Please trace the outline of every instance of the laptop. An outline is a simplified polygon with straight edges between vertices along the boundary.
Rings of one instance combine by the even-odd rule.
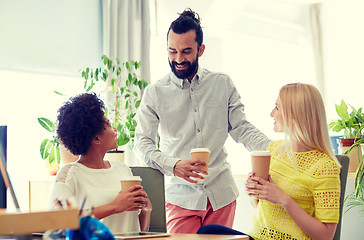
[[[4,146],[0,145],[0,168],[3,180],[4,180],[5,186],[8,190],[9,189],[11,195],[17,212],[21,212],[17,197],[16,197],[14,189],[10,179],[9,175],[5,166],[6,166],[6,160],[3,147]]]
[[[120,240],[123,239],[141,239],[148,238],[163,237],[167,237],[171,235],[169,233],[157,232],[130,232],[128,233],[114,233],[115,240],[116,239]]]

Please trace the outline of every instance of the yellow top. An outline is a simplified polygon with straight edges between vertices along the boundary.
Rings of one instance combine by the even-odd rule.
[[[280,151],[283,141],[274,141],[268,146],[268,150],[271,151],[271,159],[270,172],[272,179],[277,186],[287,194],[305,210],[309,214],[319,220],[326,223],[337,223],[339,219],[340,193],[340,167],[326,154],[317,150],[305,152],[294,152],[296,165],[292,164],[287,154]],[[310,239],[296,224],[284,208],[279,205],[268,202],[260,199],[253,221],[253,226],[249,233],[255,240],[272,239],[278,240],[289,239]]]

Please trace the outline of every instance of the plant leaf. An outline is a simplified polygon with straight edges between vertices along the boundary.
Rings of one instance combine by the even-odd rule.
[[[61,93],[56,90],[53,91],[53,92],[58,95],[62,96],[66,96],[65,95]]]
[[[52,141],[48,139],[44,139],[41,144],[40,147],[40,154],[42,159],[44,160],[48,157],[49,153],[46,151],[46,147],[49,141]]]
[[[119,135],[118,140],[118,145],[121,146],[127,144],[130,140],[130,138],[123,132]]]
[[[57,163],[60,164],[61,159],[60,152],[60,148],[57,146],[55,146],[56,151],[56,155]]]
[[[139,108],[141,101],[142,100],[137,100],[135,103],[135,108]]]
[[[54,125],[52,121],[46,118],[40,117],[42,118],[38,118],[38,121],[41,126],[48,131],[53,133],[54,131]]]
[[[338,132],[339,132],[345,128],[339,125],[336,126],[335,125],[332,129],[333,131]]]
[[[54,162],[55,160],[55,149],[53,145],[50,150],[50,152],[48,158],[50,164]]]
[[[105,55],[103,55],[102,58],[102,60],[105,66],[107,66],[108,60],[109,60],[107,56]]]
[[[344,101],[345,100],[342,100],[340,105],[335,105],[336,107],[336,109],[338,116],[346,121],[349,120],[349,116],[347,112],[348,108],[348,107]]]

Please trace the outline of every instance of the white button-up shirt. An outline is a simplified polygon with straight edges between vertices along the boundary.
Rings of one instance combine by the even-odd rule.
[[[270,140],[246,119],[244,111],[244,105],[240,102],[240,97],[229,76],[221,73],[213,73],[200,67],[191,82],[177,78],[172,72],[156,83],[148,86],[145,90],[138,113],[138,123],[135,135],[135,150],[146,164],[151,167],[159,170],[166,175],[166,202],[191,210],[205,210],[208,198],[214,210],[224,207],[236,199],[239,193],[232,175],[230,164],[226,161],[227,155],[224,145],[229,133],[236,142],[243,143],[248,150],[265,150]],[[196,184],[192,184],[174,175],[174,167],[177,161],[190,159],[190,149],[201,147],[210,149],[208,173],[204,180]],[[157,132],[160,136],[160,148],[157,147]]]

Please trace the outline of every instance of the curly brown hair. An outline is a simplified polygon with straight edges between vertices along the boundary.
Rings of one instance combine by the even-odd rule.
[[[106,121],[104,117],[105,106],[102,100],[94,93],[84,93],[76,96],[72,97],[59,108],[57,119],[57,137],[70,152],[75,155],[83,155],[87,153],[91,145],[93,139],[105,129]]]

